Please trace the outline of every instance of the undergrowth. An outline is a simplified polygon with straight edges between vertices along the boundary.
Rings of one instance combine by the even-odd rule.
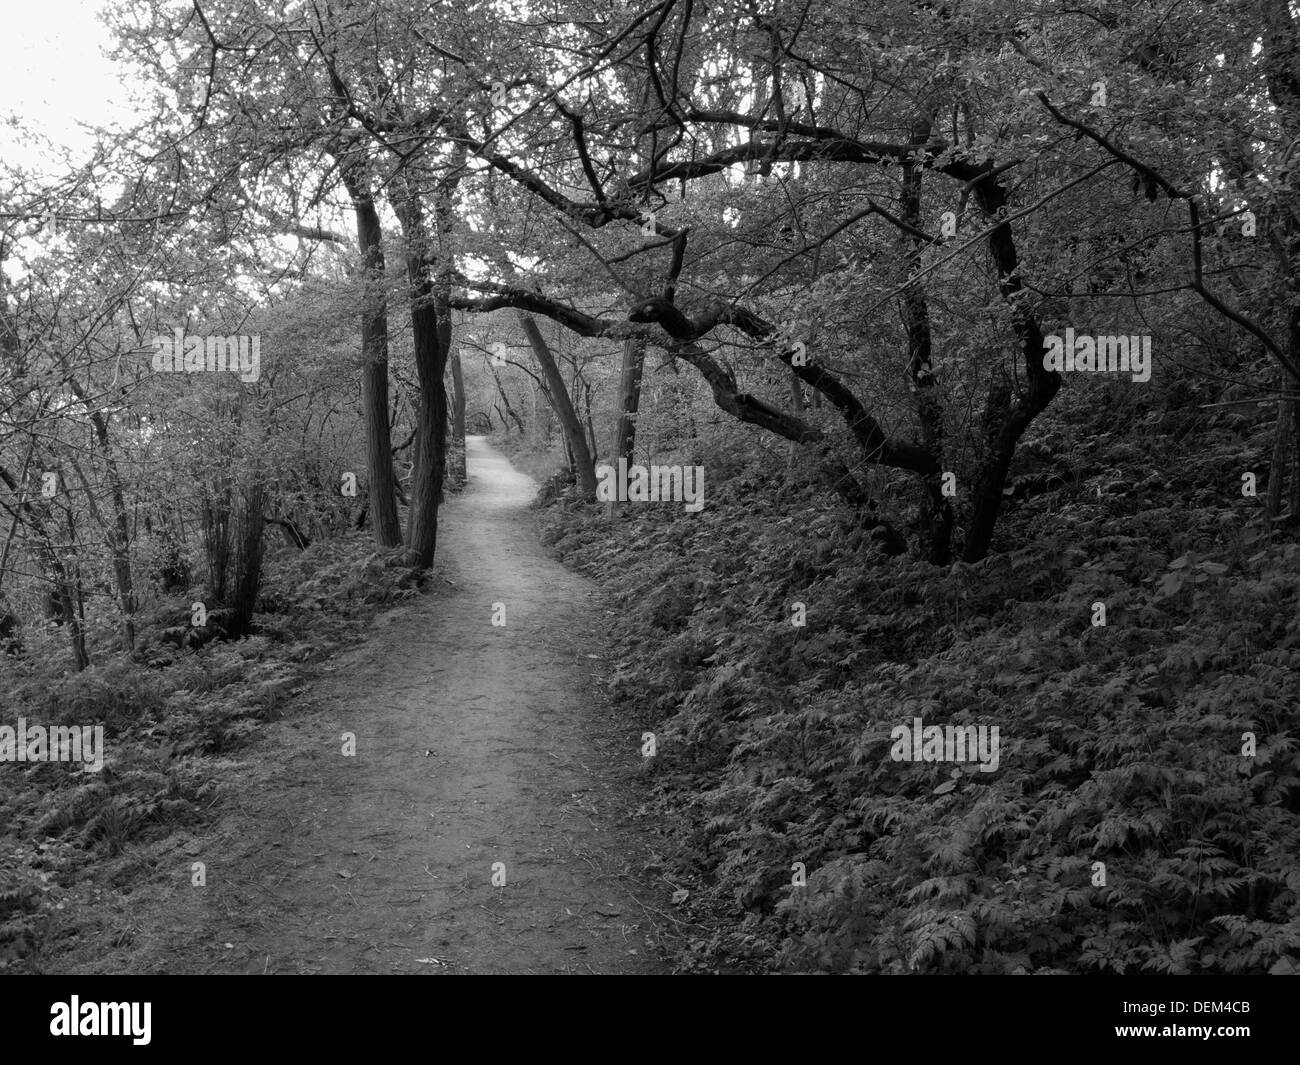
[[[679,505],[627,505],[610,521],[599,507],[568,503],[541,511],[544,537],[561,556],[606,584],[622,606],[613,631],[619,661],[610,684],[634,735],[654,731],[658,751],[644,762],[651,791],[645,823],[660,834],[676,896],[700,929],[685,965],[713,969],[895,973],[1291,973],[1300,969],[1300,765],[1295,739],[1300,698],[1300,545],[1271,542],[1256,528],[1256,502],[1206,490],[1191,509],[1170,491],[1217,474],[1212,459],[1170,459],[1159,481],[1123,476],[1112,453],[1108,471],[1008,513],[996,553],[976,565],[933,566],[912,558],[887,559],[839,506],[760,470],[713,479],[704,512],[687,515]],[[1000,729],[999,768],[892,760],[890,731],[919,717],[926,725],[985,724]],[[1241,467],[1233,446],[1218,455],[1226,484]],[[793,625],[797,603],[805,604],[806,625]],[[806,870],[806,887],[795,886],[797,862]]]
[[[60,672],[63,633],[55,626],[29,634],[27,656],[0,660],[0,725],[13,726],[21,716],[31,725],[102,726],[105,752],[101,770],[60,762],[0,763],[0,971],[38,971],[58,945],[70,946],[79,938],[74,887],[86,878],[120,891],[150,873],[148,856],[172,834],[200,826],[223,792],[223,775],[234,766],[230,756],[249,743],[263,723],[279,718],[289,701],[304,692],[311,667],[357,633],[381,605],[415,595],[411,572],[396,565],[396,553],[377,553],[361,535],[276,555],[270,562],[253,636],[236,642],[212,642],[198,650],[182,650],[163,641],[162,632],[189,619],[188,597],[155,601],[137,618],[140,633],[135,658],[105,654],[83,672]]]

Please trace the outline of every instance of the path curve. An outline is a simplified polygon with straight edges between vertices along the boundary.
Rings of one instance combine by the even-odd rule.
[[[627,823],[629,777],[635,770],[637,736],[615,724],[599,683],[606,606],[591,583],[560,565],[539,544],[527,506],[537,486],[482,439],[467,439],[469,486],[442,508],[433,589],[411,604],[382,614],[359,645],[331,660],[309,698],[320,709],[276,723],[246,752],[232,812],[187,857],[207,863],[207,888],[178,887],[169,895],[164,922],[125,952],[131,971],[295,973],[603,973],[663,971],[647,940],[651,925],[632,892],[648,899],[636,877],[646,858]],[[356,733],[356,757],[341,756],[342,733]],[[491,885],[495,862],[504,866],[505,887]],[[491,625],[496,603],[505,604],[505,626]]]

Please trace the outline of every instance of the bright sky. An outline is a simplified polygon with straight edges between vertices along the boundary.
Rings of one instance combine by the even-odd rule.
[[[77,157],[84,155],[92,140],[77,123],[106,124],[129,117],[125,89],[101,50],[109,44],[109,36],[97,16],[112,0],[0,0],[0,118],[18,117],[38,133],[72,149]],[[6,161],[25,166],[39,166],[40,156],[9,127],[0,128],[0,153]]]

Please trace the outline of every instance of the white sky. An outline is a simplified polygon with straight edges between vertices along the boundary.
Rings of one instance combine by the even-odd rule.
[[[89,148],[91,137],[78,128],[78,123],[107,124],[129,117],[125,89],[101,49],[111,42],[97,16],[111,0],[0,0],[0,117],[16,116],[33,130],[72,150],[79,159]],[[6,125],[0,128],[0,153],[6,161],[35,168],[42,163],[40,154]]]

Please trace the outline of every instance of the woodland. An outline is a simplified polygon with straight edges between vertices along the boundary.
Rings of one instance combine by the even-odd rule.
[[[14,114],[5,126],[56,164],[0,161],[0,720],[102,725],[111,754],[102,773],[0,762],[0,972],[56,969],[83,916],[65,899],[73,884],[119,893],[152,874],[142,854],[224,802],[223,767],[310,689],[317,669],[382,611],[439,594],[440,512],[467,485],[466,436],[485,438],[541,483],[533,513],[541,542],[616,602],[601,697],[614,702],[632,752],[655,739],[636,771],[643,831],[654,838],[678,971],[1006,974],[1300,974],[1300,18],[1285,0],[1046,2],[1039,0],[117,0],[104,14],[135,122],[98,131],[91,156],[74,155]],[[998,727],[997,767],[890,756],[894,729],[925,725]],[[703,505],[597,498],[602,468],[620,462],[704,470]],[[1090,337],[1078,359],[1044,360],[1066,338]]]

